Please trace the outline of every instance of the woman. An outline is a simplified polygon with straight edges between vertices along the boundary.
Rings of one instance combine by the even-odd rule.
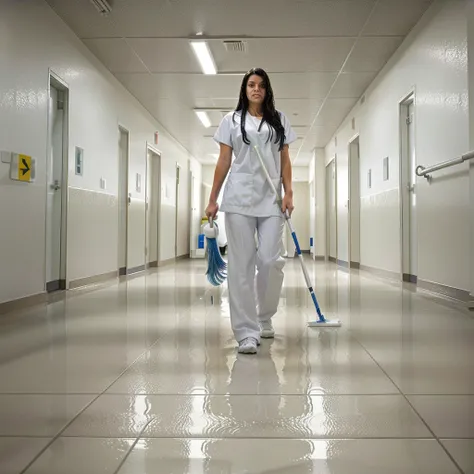
[[[213,139],[220,144],[220,154],[216,167],[213,186],[206,212],[206,216],[215,218],[219,209],[217,200],[222,186],[232,165],[231,171],[224,192],[221,209],[227,215],[225,220],[228,245],[228,280],[230,311],[232,328],[241,353],[256,353],[261,338],[274,338],[274,331],[271,319],[277,310],[283,279],[284,260],[281,256],[284,219],[282,212],[293,211],[292,172],[288,145],[297,139],[286,116],[275,109],[273,93],[268,75],[261,68],[253,68],[243,78],[237,108],[223,119]],[[278,191],[283,186],[285,193],[280,207],[266,179],[254,147],[258,146],[268,171]],[[258,250],[255,245],[255,231],[258,236]],[[255,265],[258,273],[255,280]]]

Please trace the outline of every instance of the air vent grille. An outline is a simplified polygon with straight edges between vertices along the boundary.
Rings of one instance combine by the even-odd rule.
[[[243,41],[239,40],[227,40],[223,42],[225,48],[227,52],[234,53],[246,53],[248,50],[247,43]]]

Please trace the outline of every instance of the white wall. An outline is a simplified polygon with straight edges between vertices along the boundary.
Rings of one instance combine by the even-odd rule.
[[[324,257],[326,254],[326,185],[325,150],[322,148],[317,148],[314,152],[312,161],[310,166],[314,167],[315,187],[315,195],[314,199],[315,215],[314,228],[313,232],[314,238],[314,258],[319,257]]]
[[[199,184],[201,180],[201,167],[145,110],[113,77],[42,0],[24,2],[1,0],[0,5],[0,140],[2,149],[31,155],[37,159],[36,183],[23,185],[9,180],[9,165],[0,163],[0,214],[2,218],[0,237],[0,302],[43,292],[45,287],[45,233],[48,71],[49,67],[68,84],[70,91],[69,122],[69,178],[68,245],[67,278],[72,280],[117,270],[117,264],[118,123],[130,130],[130,186],[134,203],[132,220],[143,222],[145,210],[146,141],[152,143],[154,131],[160,130],[159,148],[162,153],[162,174],[164,181],[174,187],[174,169],[177,161],[182,165],[182,192],[183,210],[179,220],[184,229],[189,228],[188,211],[188,170],[191,165]],[[137,227],[133,239],[135,251],[128,266],[144,265],[145,225]],[[174,257],[174,249],[169,248],[168,226],[161,225],[161,260]],[[75,145],[84,147],[84,176],[75,176],[73,160]],[[187,229],[180,235],[179,252],[188,253]],[[142,174],[142,192],[135,190],[135,173]],[[101,176],[107,180],[107,190],[102,190],[99,185]],[[174,206],[174,199],[163,199],[163,206]],[[199,188],[194,199],[200,199]]]
[[[357,105],[337,131],[337,147],[332,139],[326,148],[326,160],[337,154],[338,193],[339,259],[347,260],[347,214],[344,208],[348,195],[348,143],[355,133],[360,133],[361,206],[361,264],[394,272],[401,272],[399,170],[400,162],[398,103],[413,90],[416,94],[415,117],[417,163],[427,166],[453,158],[469,149],[468,112],[466,21],[466,2],[462,0],[436,1],[367,91],[365,103]],[[467,165],[439,172],[431,185],[422,177],[417,182],[418,222],[418,279],[466,290],[470,287],[469,264],[470,244],[469,223],[469,177]],[[390,180],[382,181],[383,159],[387,155],[390,159]],[[373,188],[368,190],[366,177],[368,169],[372,169]],[[356,117],[356,130],[352,130],[351,119]]]

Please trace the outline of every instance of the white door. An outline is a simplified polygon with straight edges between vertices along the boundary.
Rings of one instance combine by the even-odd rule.
[[[178,226],[179,220],[179,208],[180,204],[179,200],[180,188],[180,166],[176,165],[176,191],[175,201],[176,205],[175,212],[175,257],[178,257],[178,234],[179,224]]]
[[[350,217],[349,219],[350,235],[349,243],[350,249],[349,257],[351,266],[356,267],[360,266],[360,149],[359,140],[358,138],[350,144],[349,164],[350,184],[350,192],[349,207]]]
[[[197,247],[197,242],[199,231],[199,224],[200,222],[198,210],[199,211],[198,203],[195,198],[196,188],[196,179],[192,171],[190,171],[189,180],[189,198],[190,202],[189,205],[190,211],[189,234],[189,254],[192,259],[195,255],[195,251]]]
[[[314,247],[315,225],[316,216],[315,197],[315,178],[308,185],[308,189],[309,199],[308,203],[310,211],[309,233],[310,243],[310,251],[311,255],[314,255]]]
[[[67,92],[60,90],[51,84],[50,90],[48,128],[49,134],[49,144],[47,158],[47,202],[46,225],[46,288],[48,292],[54,291],[65,288],[65,280],[61,270],[62,240],[63,184],[64,136],[65,125],[67,118],[65,113]]]
[[[128,182],[128,165],[129,159],[128,155],[129,141],[129,136],[128,132],[122,129],[119,129],[119,175],[118,198],[119,217],[118,222],[118,251],[119,273],[121,275],[125,275],[127,271],[127,258],[128,226],[128,209],[129,205]]]
[[[407,191],[409,195],[409,271],[411,281],[416,281],[417,273],[417,214],[416,185],[416,155],[415,148],[414,117],[414,104],[412,101],[408,107],[407,121],[408,151],[408,161],[409,181]]]
[[[327,210],[326,214],[327,220],[327,249],[328,257],[335,262],[337,259],[337,220],[336,197],[336,161],[334,160],[326,168],[327,197],[326,201],[327,205]]]
[[[147,266],[158,266],[159,246],[159,208],[160,204],[159,200],[160,180],[160,156],[152,151],[148,151],[147,158],[147,179],[146,202],[146,240],[147,238],[146,247],[146,258]]]

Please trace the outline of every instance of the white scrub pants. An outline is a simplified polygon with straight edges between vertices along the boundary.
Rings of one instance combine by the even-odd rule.
[[[260,330],[259,321],[269,320],[277,311],[284,276],[283,269],[285,262],[281,255],[284,217],[251,217],[233,213],[226,213],[225,225],[228,242],[228,269],[227,274],[229,294],[231,324],[235,337],[239,342],[248,337],[252,337],[260,341]],[[255,230],[258,236],[258,250],[256,249]],[[257,276],[255,271],[257,266]]]

